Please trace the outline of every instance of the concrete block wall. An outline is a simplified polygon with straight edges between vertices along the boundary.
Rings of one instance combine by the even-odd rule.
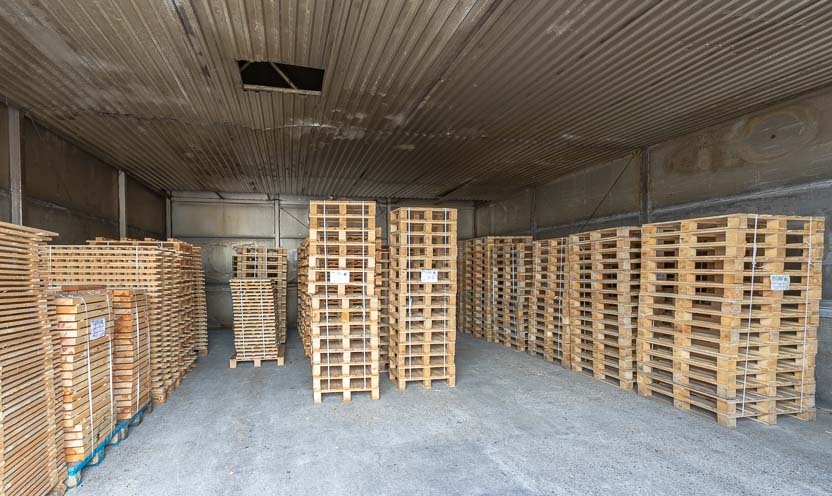
[[[61,234],[54,242],[62,244],[80,244],[96,236],[119,237],[118,186],[118,169],[73,143],[45,128],[34,120],[23,116],[20,127],[20,137],[24,224],[49,230]],[[165,201],[163,196],[128,177],[126,191],[127,234],[131,237],[165,238]],[[11,202],[9,172],[9,154],[10,144],[8,107],[0,104],[0,221],[11,221]]]
[[[476,213],[476,235],[530,234],[540,239],[600,228],[740,212],[825,216],[827,220],[825,237],[823,305],[822,319],[817,370],[817,399],[821,406],[832,407],[832,90],[824,90],[739,117],[729,122],[632,152],[626,156],[582,170],[542,186],[524,191],[510,198],[479,206]]]

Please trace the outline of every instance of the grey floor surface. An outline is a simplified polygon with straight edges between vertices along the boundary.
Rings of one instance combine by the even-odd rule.
[[[381,400],[373,402],[366,393],[354,395],[352,403],[343,404],[337,396],[327,396],[321,406],[312,403],[310,369],[295,333],[291,333],[285,368],[268,363],[258,370],[246,363],[233,370],[227,367],[233,345],[230,330],[211,333],[210,350],[166,404],[156,407],[122,444],[109,450],[104,463],[85,472],[83,484],[68,496],[109,495],[306,495],[591,494],[801,495],[832,494],[832,413],[820,410],[814,424],[787,418],[771,428],[748,420],[732,430],[566,370],[539,359],[460,334],[457,349],[458,376],[456,389],[441,385],[429,391],[416,384],[399,393],[383,374]]]

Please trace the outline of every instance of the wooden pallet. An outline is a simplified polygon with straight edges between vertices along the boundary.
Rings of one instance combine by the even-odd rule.
[[[493,324],[492,329],[492,340],[505,346],[521,351],[526,351],[531,324],[530,305],[533,286],[532,242],[498,244],[493,247],[491,264],[492,276],[491,303]],[[532,343],[535,351],[543,352],[542,339],[538,347],[536,342]]]
[[[376,243],[375,202],[349,201],[311,201],[309,209],[310,233],[305,255],[307,262],[305,291],[308,295],[309,346],[312,365],[313,402],[320,403],[324,394],[340,394],[344,402],[350,401],[353,392],[367,391],[374,400],[379,398],[379,302],[375,284]]]
[[[308,279],[308,250],[309,240],[307,237],[300,245],[298,249],[298,302],[297,321],[298,331],[301,338],[306,356],[311,359],[311,298],[310,293],[306,290]]]
[[[63,438],[61,390],[56,387],[56,353],[54,336],[50,335],[50,325],[47,298],[39,265],[39,250],[52,237],[58,235],[45,231],[0,222],[0,258],[2,262],[2,274],[0,278],[0,360],[0,408],[3,414],[0,418],[0,477],[4,494],[46,494],[52,491],[61,492],[67,467],[63,455]]]
[[[380,228],[377,228],[376,241],[376,259],[375,282],[379,303],[379,319],[378,323],[379,335],[379,364],[380,370],[388,369],[389,361],[390,333],[389,301],[390,295],[389,287],[390,285],[390,253],[388,245],[381,242]]]
[[[261,367],[263,361],[275,361],[278,366],[283,366],[285,358],[285,344],[280,344],[277,353],[272,355],[267,354],[257,357],[252,356],[244,357],[239,357],[237,353],[233,353],[229,361],[229,368],[235,369],[239,362],[253,362],[253,367],[257,368]]]
[[[638,352],[639,375],[638,388],[640,395],[666,400],[678,408],[707,416],[724,426],[735,427],[737,419],[746,418],[773,425],[782,414],[808,420],[814,419],[814,375],[821,280],[824,218],[736,214],[732,215],[644,225]],[[776,289],[772,284],[772,277],[789,276],[789,290]]]
[[[636,367],[635,354],[637,330],[641,246],[639,227],[619,227],[571,235],[569,239],[570,331],[572,342],[571,362],[573,371],[580,372],[627,390],[633,389],[636,378]]]
[[[548,361],[556,361],[565,367],[571,367],[571,335],[569,325],[569,298],[568,238],[557,238],[534,242],[533,257],[534,288],[531,302],[533,319],[531,332],[536,343],[543,342],[543,357]]]
[[[234,340],[235,352],[230,361],[230,367],[235,368],[238,361],[254,361],[257,367],[262,360],[277,360],[279,365],[283,364],[281,348],[285,344],[286,336],[281,327],[277,303],[277,285],[275,279],[234,278],[229,283],[231,291],[234,322]]]
[[[408,382],[421,382],[424,387],[430,387],[434,381],[443,380],[451,387],[455,386],[456,371],[455,364],[457,276],[457,210],[443,208],[400,208],[390,213],[390,270],[390,378],[400,390],[405,389]]]

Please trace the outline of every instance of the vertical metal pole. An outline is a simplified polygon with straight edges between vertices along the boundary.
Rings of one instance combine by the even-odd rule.
[[[9,106],[8,111],[9,147],[9,170],[10,184],[11,206],[11,222],[18,225],[23,225],[23,199],[22,176],[21,136],[20,115],[19,111],[15,108]]]
[[[648,147],[643,147],[640,151],[640,185],[639,189],[640,207],[640,223],[644,224],[652,222],[652,200],[650,174],[650,153]]]
[[[280,219],[281,205],[279,196],[277,196],[273,203],[274,203],[274,226],[275,246],[281,246],[281,221]]]
[[[127,239],[127,227],[126,204],[126,176],[123,170],[118,170],[118,201],[119,223],[119,235],[120,239]]]
[[[166,230],[165,234],[166,238],[173,238],[172,209],[172,202],[169,192],[165,198],[165,218]]]

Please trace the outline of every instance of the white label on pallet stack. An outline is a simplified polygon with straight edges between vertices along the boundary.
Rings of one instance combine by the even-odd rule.
[[[778,291],[785,291],[790,289],[790,276],[786,274],[771,274],[770,277],[771,286],[771,290]]]
[[[346,270],[334,270],[329,272],[330,278],[329,276],[330,281],[328,282],[335,284],[346,284],[350,282],[350,272]]]
[[[438,270],[426,269],[421,271],[421,283],[434,283],[438,282]]]
[[[106,321],[103,317],[98,319],[92,319],[90,322],[90,340],[94,340],[105,336],[106,332]]]

